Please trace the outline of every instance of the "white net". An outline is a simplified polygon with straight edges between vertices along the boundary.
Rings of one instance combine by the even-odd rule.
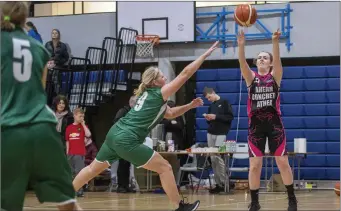
[[[137,45],[136,55],[140,57],[154,57],[154,53],[153,49],[154,45],[154,41],[155,37],[151,38],[153,39],[136,39]]]

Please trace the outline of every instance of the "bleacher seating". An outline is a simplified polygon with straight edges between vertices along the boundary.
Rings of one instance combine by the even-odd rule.
[[[69,102],[71,110],[78,106],[80,96],[83,100],[83,95],[80,93],[84,93],[81,88],[85,89],[84,79],[85,81],[84,72],[61,72],[61,88],[64,92],[70,94],[70,102]],[[95,98],[97,86],[100,82],[100,74],[102,74],[102,71],[89,71],[89,80],[87,86],[86,102],[84,103],[87,105],[91,105],[95,104]],[[116,74],[116,70],[104,70],[104,78],[102,86],[102,93],[109,93],[115,80]],[[126,90],[127,78],[127,74],[125,70],[119,70],[118,79],[117,90]],[[141,78],[141,72],[132,72],[132,79],[137,80]],[[65,90],[69,88],[69,91]]]
[[[340,180],[340,79],[340,66],[303,66],[301,67],[284,67],[283,79],[281,86],[281,108],[284,126],[286,130],[287,142],[288,151],[293,151],[294,145],[294,138],[307,138],[307,150],[311,152],[318,152],[323,154],[315,155],[308,155],[306,159],[302,161],[300,175],[302,179],[313,180]],[[237,142],[247,142],[247,129],[248,125],[246,108],[247,96],[247,89],[244,81],[240,84],[241,73],[239,69],[235,68],[228,69],[203,69],[198,71],[196,75],[196,95],[202,97],[202,93],[205,86],[214,88],[221,97],[228,100],[232,105],[235,118],[232,125],[232,128],[226,138],[230,140],[236,140],[237,130],[239,99],[241,99],[240,106],[240,115]],[[206,112],[209,104],[204,98],[204,105],[196,110],[196,138],[197,142],[206,142],[207,124],[202,114]],[[234,165],[239,167],[248,166],[248,161],[241,161],[234,162]],[[247,178],[247,173],[238,173],[231,175],[241,178]],[[262,179],[265,175],[263,166]],[[243,89],[240,97],[240,87]],[[268,168],[268,174],[272,169]],[[278,172],[277,167],[274,172]]]

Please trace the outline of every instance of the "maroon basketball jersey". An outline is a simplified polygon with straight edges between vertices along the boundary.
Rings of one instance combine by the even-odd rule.
[[[267,108],[272,108],[279,114],[277,115],[281,115],[280,106],[280,99],[279,88],[276,82],[271,73],[270,73],[266,75],[262,76],[255,72],[255,77],[252,83],[249,87],[248,89],[248,93],[247,112],[249,117],[250,117],[257,111],[265,109],[268,110]]]

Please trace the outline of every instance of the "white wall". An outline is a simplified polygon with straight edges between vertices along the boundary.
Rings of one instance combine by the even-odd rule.
[[[61,34],[61,41],[67,43],[70,47],[72,56],[77,57],[85,57],[86,50],[89,46],[94,47],[101,47],[104,37],[116,37],[116,13],[98,13],[96,14],[76,15],[44,17],[29,18],[29,21],[32,21],[34,23],[42,37],[44,44],[51,40],[51,31],[55,28],[60,30]]]
[[[339,42],[340,38],[340,15],[339,6],[340,2],[310,2],[308,3],[290,3],[293,10],[291,14],[291,24],[293,27],[291,30],[291,41],[293,44],[289,53],[287,50],[284,39],[280,44],[281,57],[302,57],[325,56],[340,56]],[[160,57],[167,57],[174,61],[194,60],[209,48],[211,44],[203,43],[192,43],[194,44],[160,45],[159,50]],[[261,50],[272,51],[272,47],[271,40],[263,41],[246,41],[246,58],[254,58]],[[233,47],[228,47],[224,55],[221,49],[216,50],[209,59],[215,60],[226,59],[237,59],[238,49]],[[265,25],[269,28],[275,31],[280,25],[280,17],[276,18],[261,18]],[[284,8],[286,4],[267,4],[265,5],[256,5],[256,9]],[[197,12],[221,11],[221,7],[212,7],[210,8],[197,8]],[[228,27],[229,33],[234,33],[234,24],[228,20]],[[204,29],[210,27],[212,23],[200,23],[200,27]],[[158,59],[137,59],[136,62],[154,61]],[[246,30],[248,33],[257,32],[257,30],[251,28]],[[229,11],[234,10],[234,7],[228,7]],[[200,19],[198,22],[207,22]],[[228,46],[232,46],[231,41]]]
[[[162,38],[169,37],[159,41],[163,43],[170,42],[193,42],[195,29],[194,20],[195,11],[194,7],[195,2],[174,2],[155,2],[157,1],[149,2],[145,1],[137,2],[133,2],[119,1],[117,5],[117,20],[118,30],[122,27],[130,28],[130,27],[135,29],[141,34],[154,34],[158,35]],[[142,19],[159,18],[163,17],[168,17],[168,25],[165,20],[160,20],[146,21],[144,24],[144,33],[142,30]],[[182,30],[178,30],[181,23],[183,27]],[[180,7],[183,12],[178,12]],[[168,35],[167,32],[167,26],[168,28]]]
[[[293,28],[291,31],[291,41],[293,44],[291,51],[288,52],[284,42],[280,44],[281,52],[281,57],[302,57],[325,56],[340,56],[339,42],[340,36],[340,15],[339,6],[340,2],[305,2],[303,3],[290,3],[293,10],[291,14],[291,24]],[[103,38],[107,36],[111,37],[115,37],[116,33],[116,13],[104,13],[102,14],[94,14],[67,16],[63,16],[31,18],[34,23],[43,37],[44,43],[50,39],[50,33],[53,28],[61,29],[62,41],[67,42],[71,47],[73,56],[84,57],[88,46],[101,47]],[[206,50],[211,45],[207,43],[190,43],[186,44],[163,44],[159,46],[159,56],[162,58],[167,58],[172,61],[183,61],[194,60]],[[272,51],[271,39],[264,41],[247,41],[246,54],[246,58],[254,58],[261,50]],[[224,55],[221,49],[216,50],[209,59],[215,60],[224,59],[237,59],[238,48],[228,47],[227,51]],[[260,17],[266,26],[274,31],[279,27],[280,18],[264,18]],[[256,9],[263,8],[284,8],[286,4],[267,4],[263,5],[256,5]],[[197,12],[210,11],[221,11],[221,7],[211,7],[207,8],[197,8]],[[229,33],[234,32],[234,26],[231,15],[228,25]],[[210,22],[199,19],[200,27],[205,28],[210,26]],[[136,58],[136,62],[144,62],[157,61],[157,59],[144,59]],[[230,12],[235,7],[226,7]],[[154,54],[158,56],[157,49]],[[248,32],[255,30],[250,28]]]

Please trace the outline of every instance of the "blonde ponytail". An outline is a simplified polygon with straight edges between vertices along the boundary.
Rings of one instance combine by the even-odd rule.
[[[139,96],[140,95],[145,91],[146,87],[144,83],[141,83],[136,91],[135,89],[134,92],[135,96]]]
[[[15,25],[14,24],[9,21],[11,20],[6,20],[7,16],[6,15],[6,19],[5,17],[3,21],[2,19],[1,26],[1,30],[2,30],[10,32],[14,30],[15,29]]]
[[[9,1],[7,2],[1,2],[0,4],[1,12],[0,10],[1,16],[1,30],[10,32],[14,30],[16,26],[20,26],[23,27],[25,23],[29,13],[29,7],[27,2],[21,2]]]
[[[137,96],[141,95],[146,89],[147,87],[151,87],[153,82],[159,75],[159,71],[158,67],[154,66],[150,66],[152,67],[148,67],[142,75],[142,81],[137,90],[134,90],[134,94]]]

